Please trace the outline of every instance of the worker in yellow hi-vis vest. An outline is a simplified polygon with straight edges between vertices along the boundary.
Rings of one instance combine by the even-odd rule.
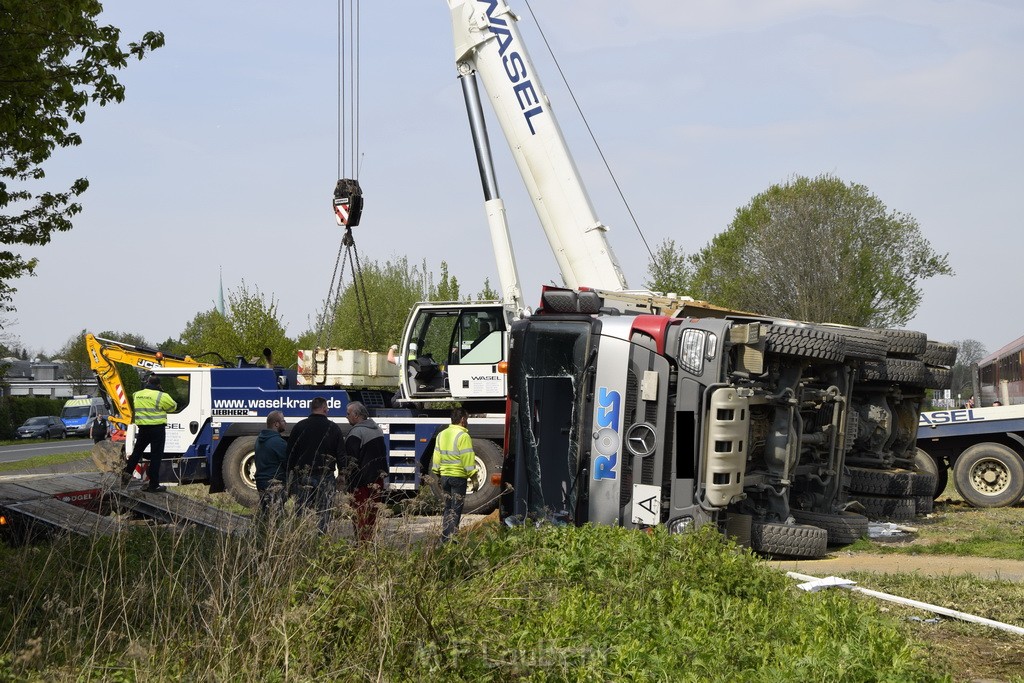
[[[167,394],[161,391],[160,376],[150,375],[146,382],[146,387],[133,394],[134,421],[137,426],[136,438],[132,454],[122,475],[122,481],[126,484],[131,481],[135,468],[143,457],[145,448],[150,447],[148,472],[149,484],[144,490],[155,493],[167,491],[160,483],[160,469],[164,453],[167,413],[177,410],[176,402]]]
[[[440,486],[444,503],[441,543],[447,543],[459,528],[469,478],[476,474],[476,460],[471,438],[468,431],[468,412],[462,407],[453,409],[451,416],[451,425],[438,435],[432,459],[432,472],[440,477]]]

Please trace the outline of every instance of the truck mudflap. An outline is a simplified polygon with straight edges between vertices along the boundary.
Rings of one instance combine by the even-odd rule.
[[[726,387],[715,390],[710,396],[704,451],[707,455],[703,478],[706,502],[715,507],[723,508],[743,496],[744,474],[746,466],[750,416],[749,399],[742,395],[734,388]]]

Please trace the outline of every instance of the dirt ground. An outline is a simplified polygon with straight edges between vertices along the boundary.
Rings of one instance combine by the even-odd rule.
[[[1024,581],[1024,562],[1020,561],[975,557],[851,553],[837,549],[824,558],[815,560],[792,560],[774,561],[770,564],[786,571],[791,571],[818,577],[841,576],[845,572],[861,571],[883,574],[907,573],[928,576],[943,576],[963,574],[970,574],[980,578],[1008,580],[1018,582]]]

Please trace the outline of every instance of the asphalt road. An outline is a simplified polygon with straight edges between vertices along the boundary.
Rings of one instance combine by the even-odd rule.
[[[67,453],[90,450],[92,446],[91,438],[69,438],[64,440],[50,441],[26,440],[19,443],[0,447],[0,463],[14,462],[38,456]]]

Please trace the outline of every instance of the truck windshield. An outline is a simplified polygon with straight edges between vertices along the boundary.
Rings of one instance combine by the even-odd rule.
[[[86,418],[90,415],[91,406],[87,405],[82,405],[78,406],[72,406],[64,407],[61,413],[61,418],[67,420]]]
[[[578,483],[581,473],[580,423],[586,392],[585,382],[592,335],[592,323],[589,319],[575,322],[529,322],[514,328],[509,380],[510,406],[509,453],[514,469],[514,502],[507,513],[573,521],[580,494]]]

